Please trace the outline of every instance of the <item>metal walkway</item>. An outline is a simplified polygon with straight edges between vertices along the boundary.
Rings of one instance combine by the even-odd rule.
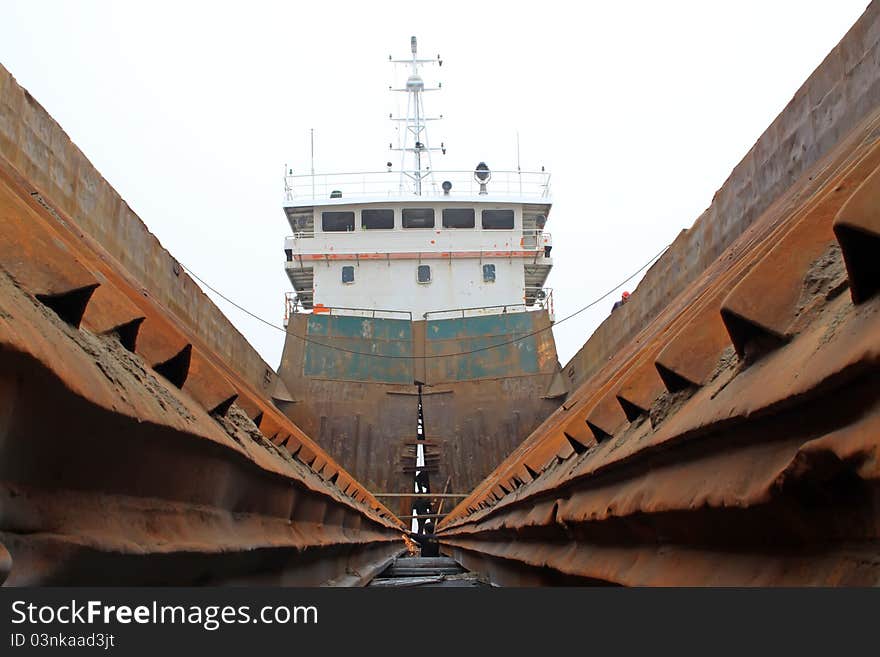
[[[446,557],[399,557],[391,565],[367,586],[373,587],[394,588],[429,587],[476,587],[489,586],[486,578],[477,573],[468,571],[461,567],[454,559]]]

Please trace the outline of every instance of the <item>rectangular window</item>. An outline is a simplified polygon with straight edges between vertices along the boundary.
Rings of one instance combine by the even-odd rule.
[[[394,229],[394,209],[365,209],[361,211],[361,224],[363,228],[367,230],[382,229]]]
[[[355,226],[354,211],[328,211],[322,213],[322,230],[326,232],[332,232],[353,231]]]
[[[434,213],[434,208],[409,208],[402,210],[402,219],[404,228],[433,228],[435,224]]]
[[[442,219],[443,227],[448,228],[475,228],[475,212],[473,208],[448,208],[442,210]]]
[[[485,264],[482,266],[483,274],[483,282],[495,282],[496,276],[495,264]]]
[[[342,266],[342,283],[349,284],[354,282],[354,266]]]
[[[511,208],[507,210],[482,210],[482,227],[485,229],[514,229],[514,212]]]
[[[417,271],[417,279],[419,283],[431,283],[431,269],[429,265],[419,265]]]

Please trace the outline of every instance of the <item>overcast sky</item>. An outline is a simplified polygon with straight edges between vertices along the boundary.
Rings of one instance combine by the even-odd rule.
[[[63,2],[2,0],[0,60],[60,124],[171,253],[205,280],[257,314],[281,323],[284,292],[292,289],[283,269],[283,239],[290,231],[281,209],[283,164],[302,171],[309,167],[309,128],[315,128],[317,171],[382,170],[394,132],[387,117],[398,101],[386,88],[395,80],[387,55],[407,56],[410,35],[418,35],[421,53],[444,56],[443,68],[426,71],[426,82],[443,81],[443,91],[429,96],[427,110],[448,118],[432,126],[431,143],[446,142],[449,155],[434,161],[435,168],[469,169],[482,159],[495,169],[516,168],[516,131],[520,132],[522,168],[551,170],[554,206],[547,227],[554,239],[552,285],[558,318],[576,310],[633,272],[698,217],[736,164],[863,11],[866,0],[775,0],[727,2],[380,2]],[[564,365],[608,313],[613,297],[555,330],[560,359]],[[273,367],[279,362],[284,336],[216,299],[219,306]]]

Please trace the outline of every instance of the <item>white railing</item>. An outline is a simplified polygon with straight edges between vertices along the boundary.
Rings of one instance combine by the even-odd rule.
[[[432,311],[425,312],[422,318],[429,320],[472,317],[481,315],[498,314],[536,310],[548,310],[551,322],[554,321],[554,308],[552,292],[552,288],[527,288],[527,292],[536,298],[533,304],[527,304],[523,302],[512,304]],[[295,292],[285,292],[284,326],[287,327],[291,316],[298,314],[320,314],[367,317],[372,318],[403,319],[412,321],[412,313],[408,311],[377,309],[331,307],[318,304],[311,310],[305,310],[300,303]]]
[[[309,311],[304,309],[297,296],[296,292],[285,292],[284,326],[287,327],[291,316],[298,314],[323,314],[340,316],[352,316],[369,318],[396,319],[412,320],[412,311],[406,311],[368,308],[332,307],[317,304]]]
[[[414,182],[399,171],[358,172],[323,174],[306,174],[286,175],[284,179],[285,200],[289,201],[300,200],[322,200],[341,198],[397,199],[409,197],[444,197],[454,201],[456,197],[472,197],[480,195],[482,185],[475,180],[473,171],[435,171],[421,182],[421,193],[417,195]],[[550,198],[550,173],[543,171],[492,171],[490,180],[486,184],[486,194],[490,196],[518,197],[546,199]],[[442,188],[444,181],[448,181],[452,186],[448,194]]]
[[[536,298],[533,304],[527,304],[526,301],[510,304],[430,311],[424,313],[424,319],[429,320],[463,318],[484,315],[490,315],[548,309],[552,320],[553,306],[552,288],[527,288],[527,292]]]
[[[553,294],[553,289],[549,287],[529,287],[525,287],[527,296],[533,296],[535,301],[531,309],[540,309],[547,310],[551,324],[555,322],[555,310]]]

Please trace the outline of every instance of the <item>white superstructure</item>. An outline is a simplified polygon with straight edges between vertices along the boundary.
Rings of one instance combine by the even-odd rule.
[[[418,59],[414,36],[411,59],[394,61],[412,66],[404,91],[408,95],[407,116],[396,120],[404,126],[398,146],[391,149],[401,153],[401,169],[361,173],[286,175],[284,209],[294,234],[285,240],[286,269],[296,292],[294,310],[387,316],[409,315],[414,320],[450,316],[463,312],[500,313],[548,305],[550,296],[543,288],[552,265],[550,235],[544,229],[551,206],[548,172],[492,171],[482,162],[470,171],[435,171],[431,166],[431,151],[446,149],[429,147],[423,97],[427,90],[419,73],[419,65],[441,61]]]

